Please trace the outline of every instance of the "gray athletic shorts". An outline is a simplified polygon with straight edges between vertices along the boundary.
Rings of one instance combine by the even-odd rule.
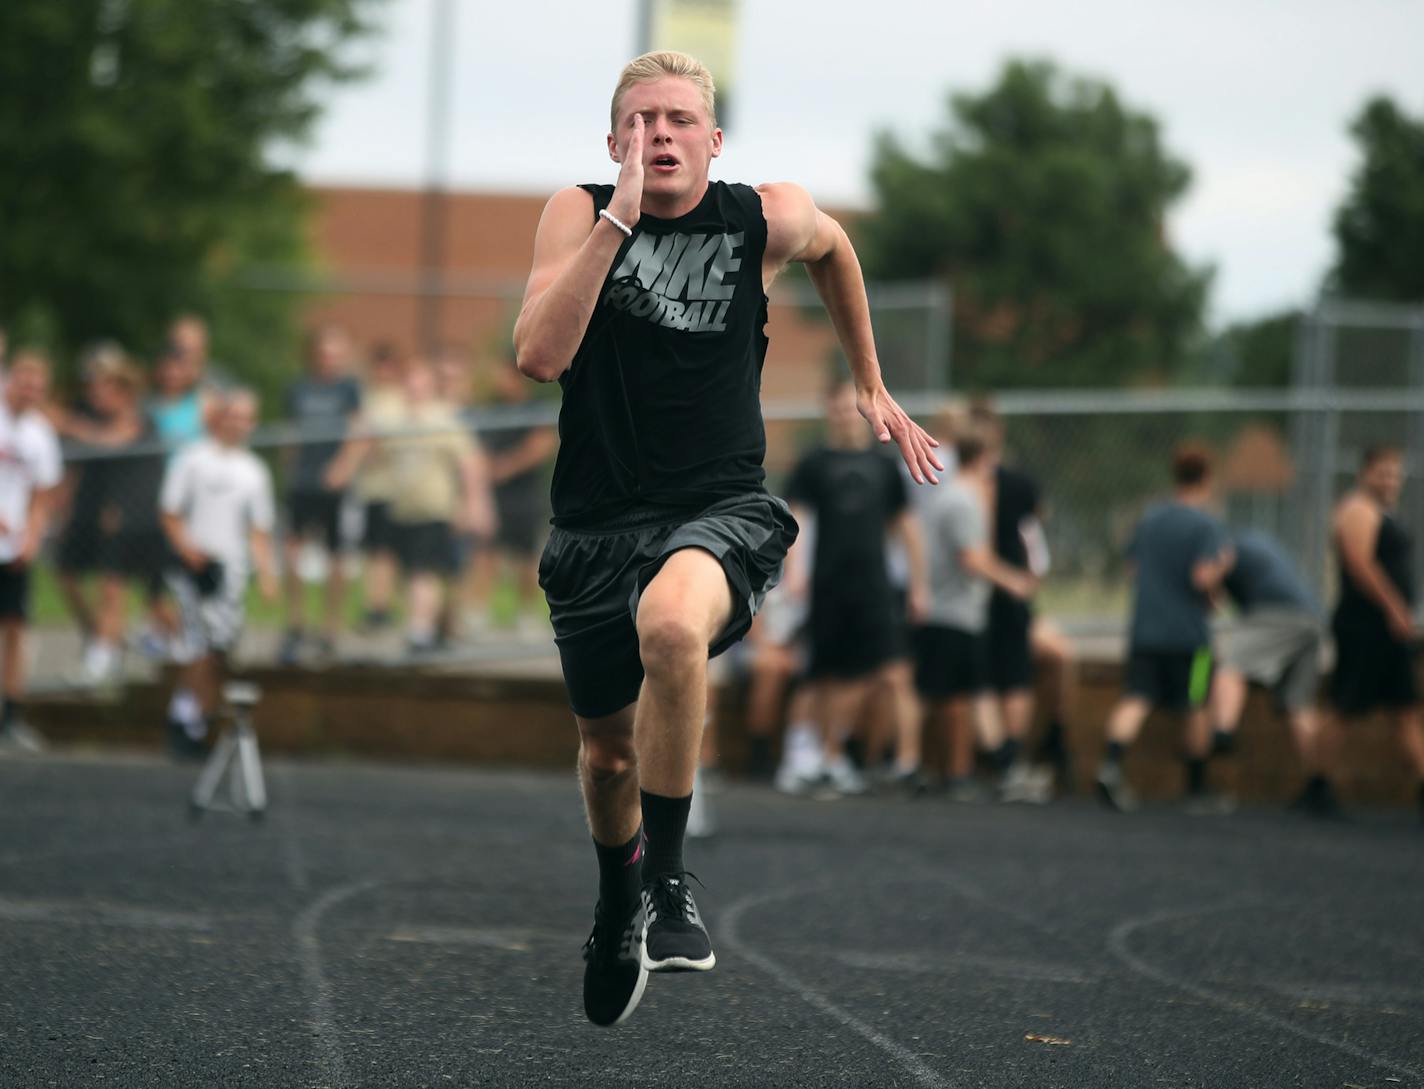
[[[1270,689],[1282,711],[1291,712],[1308,707],[1317,699],[1321,676],[1320,661],[1323,633],[1322,622],[1311,613],[1292,609],[1266,607],[1240,617],[1234,625],[1221,633],[1218,658],[1221,664],[1242,674],[1250,681]]]

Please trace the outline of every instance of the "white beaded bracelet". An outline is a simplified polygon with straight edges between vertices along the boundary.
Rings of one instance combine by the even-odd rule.
[[[613,215],[606,208],[598,210],[598,217],[607,221],[620,231],[627,237],[631,237],[632,232],[632,228]]]

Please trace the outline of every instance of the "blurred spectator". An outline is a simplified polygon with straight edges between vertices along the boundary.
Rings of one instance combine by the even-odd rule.
[[[318,657],[329,658],[334,652],[344,606],[346,585],[342,561],[342,517],[345,489],[329,487],[327,472],[340,452],[350,424],[361,407],[361,393],[357,380],[349,371],[350,342],[344,328],[326,324],[309,333],[306,348],[306,375],[287,387],[285,414],[297,433],[297,446],[289,451],[287,488],[288,518],[284,549],[284,575],[286,627],[278,652],[279,663],[290,666],[298,661],[308,636],[305,630],[305,588],[302,576],[303,548],[314,547],[321,549],[325,573],[322,634],[310,645]]]
[[[438,354],[435,368],[438,398],[447,406],[457,424],[472,441],[477,474],[490,487],[489,460],[484,451],[477,422],[478,411],[473,403],[473,376],[468,355],[462,348],[449,344]],[[440,641],[448,642],[457,637],[464,623],[467,604],[473,602],[476,592],[476,560],[487,548],[489,537],[457,522],[454,528],[452,566],[439,626]]]
[[[155,365],[153,392],[147,408],[162,441],[170,451],[175,451],[206,436],[205,422],[207,390],[200,384],[201,372],[195,363],[172,343],[164,347]]]
[[[272,601],[278,592],[271,544],[274,516],[271,476],[265,464],[244,445],[257,422],[257,399],[250,391],[235,390],[214,394],[209,417],[213,438],[190,445],[172,461],[163,482],[161,496],[162,525],[177,561],[168,578],[181,611],[184,637],[183,669],[168,708],[169,744],[177,756],[201,755],[212,716],[216,713],[230,655],[239,640],[245,616],[245,592],[254,566],[263,596]]]
[[[407,366],[404,378],[405,410],[398,431],[382,437],[363,429],[360,441],[351,445],[351,456],[345,457],[333,468],[332,480],[339,484],[369,456],[385,457],[390,474],[391,496],[389,510],[393,546],[408,581],[407,614],[407,646],[412,655],[425,656],[437,649],[445,580],[452,574],[456,525],[482,536],[494,531],[495,518],[487,479],[483,476],[475,444],[446,404],[438,399],[435,373],[428,362],[416,359]]]
[[[824,733],[824,777],[840,793],[863,793],[867,786],[844,749],[882,672],[894,661],[897,619],[888,578],[886,536],[892,532],[902,540],[910,563],[909,613],[914,620],[925,615],[925,564],[919,529],[909,509],[906,489],[894,462],[873,445],[872,436],[857,408],[854,385],[842,379],[827,394],[827,446],[810,451],[791,472],[786,495],[799,524],[810,514],[817,524],[811,574],[805,572],[806,549],[798,542],[787,559],[787,587],[795,597],[809,584],[810,677],[821,687],[819,720]],[[808,777],[804,784],[809,790],[816,784]]]
[[[107,421],[99,408],[97,388],[104,375],[120,368],[125,360],[121,347],[111,342],[101,342],[86,349],[80,359],[81,388],[72,408],[66,410],[54,404],[47,409],[51,422],[64,441],[66,468],[64,484],[56,496],[55,511],[65,511],[54,557],[60,593],[80,631],[86,657],[95,637],[96,620],[94,607],[87,592],[87,579],[99,570],[100,516],[104,484],[103,473],[93,459],[101,450],[96,437]]]
[[[0,399],[0,689],[4,693],[0,712],[0,744],[31,751],[41,748],[41,738],[22,721],[25,686],[25,655],[24,636],[27,627],[31,568],[44,538],[52,495],[62,478],[62,463],[58,440],[52,426],[39,409],[49,390],[50,366],[48,359],[37,351],[21,349],[11,358]]]
[[[1337,662],[1328,693],[1337,716],[1357,717],[1381,710],[1393,718],[1404,755],[1418,785],[1418,803],[1424,816],[1424,717],[1413,667],[1420,634],[1413,613],[1416,602],[1411,536],[1395,512],[1404,485],[1404,458],[1399,448],[1383,444],[1366,450],[1355,488],[1341,499],[1335,510],[1332,537],[1339,561],[1340,595],[1332,620]],[[1327,775],[1336,766],[1340,744],[1339,723],[1332,714],[1322,724],[1319,774],[1313,778],[1302,801],[1307,809],[1328,810],[1334,798]]]
[[[1097,774],[1097,788],[1103,803],[1121,812],[1135,807],[1135,800],[1122,774],[1122,758],[1155,707],[1186,715],[1187,793],[1193,812],[1222,811],[1227,804],[1207,790],[1206,767],[1211,745],[1210,724],[1205,707],[1212,674],[1209,621],[1211,599],[1235,560],[1224,528],[1207,510],[1213,491],[1211,454],[1202,447],[1189,443],[1176,450],[1172,460],[1174,497],[1149,509],[1135,529],[1127,554],[1135,570],[1135,591],[1124,694],[1108,718],[1106,750]]]
[[[61,417],[62,430],[83,443],[69,526],[61,543],[61,560],[67,547],[83,542],[90,569],[99,572],[97,604],[91,607],[71,569],[61,583],[92,623],[80,670],[80,679],[87,684],[114,680],[120,669],[126,618],[126,587],[129,579],[138,580],[153,598],[166,551],[156,508],[165,459],[154,425],[143,409],[143,379],[136,367],[111,345],[86,361],[95,366],[89,384],[90,416],[74,414]],[[75,540],[76,526],[89,537]]]
[[[391,623],[398,567],[389,512],[395,484],[389,450],[374,439],[400,430],[406,417],[402,362],[394,347],[382,342],[373,349],[363,392],[361,412],[349,431],[348,442],[326,470],[327,487],[344,487],[354,474],[356,492],[364,507],[362,547],[365,561],[362,627],[368,631],[379,631]]]
[[[988,684],[1004,734],[998,760],[1007,766],[1003,786],[1005,801],[1046,801],[1050,784],[1036,776],[1022,757],[1022,746],[1033,724],[1035,681],[1031,633],[1033,622],[1032,599],[1014,595],[996,584],[990,596],[986,636]],[[990,513],[992,546],[999,562],[1038,581],[1048,573],[1048,554],[1041,522],[1041,498],[1039,484],[1028,472],[1004,464],[1004,426],[990,402],[978,401],[970,409],[970,423],[985,441],[987,500]],[[1049,725],[1042,749],[1060,767],[1066,759],[1063,724],[1055,718]]]
[[[1312,783],[1323,782],[1322,793],[1306,793],[1302,802],[1313,811],[1323,812],[1334,808],[1334,798],[1315,764],[1315,743],[1318,726],[1316,703],[1319,687],[1323,630],[1320,608],[1291,557],[1276,539],[1260,531],[1244,531],[1233,535],[1235,562],[1222,584],[1240,614],[1219,641],[1219,659],[1212,687],[1213,755],[1224,756],[1235,750],[1236,732],[1246,705],[1249,683],[1270,689],[1279,710],[1289,719],[1293,742]]]
[[[955,475],[941,483],[930,497],[924,517],[926,545],[929,561],[930,600],[926,622],[918,635],[916,682],[928,705],[930,722],[943,740],[944,778],[952,797],[965,801],[979,796],[972,780],[976,704],[980,713],[994,711],[979,698],[990,688],[987,635],[990,592],[996,586],[1022,600],[1034,593],[1037,581],[1029,572],[1005,564],[992,550],[989,528],[988,494],[993,468],[983,436],[968,422],[954,428]],[[996,766],[1002,774],[1011,766],[1013,751],[1004,741],[995,752]]]
[[[485,430],[480,439],[488,456],[499,528],[492,547],[478,554],[475,601],[490,621],[489,609],[495,585],[501,578],[512,578],[517,592],[520,625],[529,630],[547,630],[541,615],[536,629],[533,619],[541,613],[537,570],[548,518],[547,485],[543,477],[559,445],[556,430],[547,424],[524,423]],[[506,356],[497,362],[493,382],[493,404],[497,407],[531,407],[535,403],[533,385],[519,373],[513,356]]]

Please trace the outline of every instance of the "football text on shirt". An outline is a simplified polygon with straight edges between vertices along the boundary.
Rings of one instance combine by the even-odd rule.
[[[604,304],[669,329],[690,332],[725,332],[725,320],[735,288],[736,278],[727,276],[738,272],[743,261],[733,254],[744,244],[745,232],[730,234],[678,233],[666,235],[638,234],[614,274],[612,283],[603,296]]]

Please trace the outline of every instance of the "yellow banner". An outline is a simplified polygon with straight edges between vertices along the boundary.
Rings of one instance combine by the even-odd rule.
[[[718,122],[725,129],[733,97],[738,0],[645,0],[652,6],[649,15],[649,48],[681,51],[696,57],[711,71],[717,87]]]

